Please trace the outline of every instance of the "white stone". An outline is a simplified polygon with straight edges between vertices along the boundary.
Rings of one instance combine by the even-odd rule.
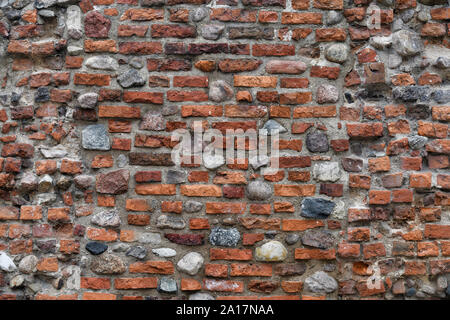
[[[80,290],[80,282],[81,268],[78,266],[70,266],[65,269],[66,272],[70,274],[66,281],[66,285],[67,289],[74,290]]]
[[[256,260],[259,261],[282,261],[286,259],[287,255],[287,250],[282,243],[278,241],[273,240],[271,241],[266,243],[260,247],[257,247],[255,251]]]
[[[156,249],[152,249],[152,252],[156,255],[160,257],[166,257],[164,258],[174,257],[177,253],[174,249],[168,248],[158,248]]]
[[[120,222],[120,217],[117,210],[113,209],[108,211],[103,211],[94,215],[91,219],[91,223],[99,226],[106,227],[116,227],[120,226],[121,220]]]
[[[155,245],[161,243],[161,235],[158,233],[153,232],[150,232],[146,233],[142,233],[139,238],[139,241],[146,244]]]
[[[71,38],[79,40],[83,35],[83,31],[81,21],[81,11],[79,7],[80,6],[72,5],[67,8],[67,17],[66,22],[68,34]]]
[[[45,158],[61,158],[67,155],[68,152],[67,151],[65,147],[61,146],[57,146],[50,148],[43,146],[41,146],[39,147],[40,151]]]
[[[212,155],[207,153],[203,155],[203,165],[208,169],[213,170],[218,168],[225,164],[225,160],[223,156],[218,154],[216,154]]]
[[[372,46],[378,49],[385,49],[391,46],[392,44],[392,35],[388,35],[390,36],[379,36],[371,37],[369,41]]]
[[[341,172],[339,168],[339,164],[336,162],[326,162],[322,163],[319,163],[314,166],[313,171],[313,178],[319,181],[328,181],[333,182],[338,181],[341,176]]]
[[[16,270],[17,268],[13,261],[5,252],[1,251],[0,254],[0,269],[6,272],[11,272]]]
[[[204,260],[203,256],[199,253],[195,252],[191,252],[187,254],[182,258],[182,259],[178,261],[177,266],[178,270],[179,270],[186,273],[190,275],[194,275],[198,273],[203,264]]]
[[[334,291],[338,288],[338,284],[336,280],[323,271],[320,271],[316,272],[305,280],[305,286],[309,291],[317,293],[330,293]]]

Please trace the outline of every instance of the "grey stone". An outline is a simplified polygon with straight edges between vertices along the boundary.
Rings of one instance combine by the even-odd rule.
[[[450,68],[450,58],[444,57],[438,57],[434,63],[434,66],[437,68],[442,69],[446,69]]]
[[[137,70],[133,69],[129,69],[129,70],[123,73],[119,76],[117,78],[118,83],[124,88],[137,87],[141,87],[145,85],[146,81],[145,79]]]
[[[438,277],[436,281],[437,287],[439,290],[443,290],[447,288],[448,284],[448,280],[447,280],[446,276],[442,275]]]
[[[203,266],[204,260],[203,256],[199,253],[195,252],[188,252],[183,258],[178,261],[177,266],[178,270],[182,272],[186,273],[190,275],[194,275],[197,274],[201,267]]]
[[[428,138],[423,136],[415,135],[410,137],[409,136],[408,141],[409,145],[412,149],[417,150],[423,149],[427,142],[428,142]]]
[[[208,40],[215,40],[219,39],[225,27],[224,25],[214,24],[206,24],[208,25],[203,25],[200,32],[202,37]]]
[[[36,90],[35,95],[35,102],[46,102],[50,100],[50,93],[48,88],[46,87],[40,87]]]
[[[93,92],[89,92],[81,95],[77,99],[79,103],[81,108],[88,109],[94,109],[97,103],[98,99],[98,94]]]
[[[203,208],[203,204],[201,202],[190,200],[189,200],[183,203],[183,210],[188,213],[194,213],[199,211]]]
[[[303,234],[302,239],[302,244],[308,246],[317,248],[322,249],[327,249],[333,246],[335,242],[335,239],[332,233],[326,230],[308,230]]]
[[[437,90],[433,92],[433,98],[436,102],[441,103],[448,103],[449,100],[450,102],[450,90]]]
[[[269,199],[272,195],[273,194],[271,186],[267,183],[262,181],[256,180],[250,182],[247,187],[248,198],[252,200],[265,200]]]
[[[221,155],[219,154],[203,153],[203,163],[204,167],[210,170],[214,170],[220,167],[225,164],[225,158]]]
[[[159,248],[155,249],[152,249],[152,252],[156,255],[160,257],[168,258],[176,256],[177,252],[173,249],[169,248]]]
[[[42,155],[46,158],[61,158],[67,155],[68,152],[67,151],[65,147],[58,145],[59,146],[52,147],[50,148],[46,146],[40,146],[39,149]]]
[[[20,272],[27,274],[28,274],[32,273],[36,271],[36,267],[39,260],[36,256],[32,255],[27,255],[21,260],[18,267]]]
[[[115,245],[112,248],[113,251],[116,252],[123,252],[127,251],[130,247],[130,246],[124,243],[119,243]]]
[[[75,184],[78,188],[83,189],[87,189],[93,186],[95,181],[95,179],[94,177],[90,175],[86,175],[82,174],[83,175],[77,175],[74,179]]]
[[[57,4],[57,0],[35,0],[35,2],[34,4],[36,9],[42,9],[50,7],[56,4]]]
[[[108,247],[105,243],[101,242],[88,242],[85,247],[87,251],[93,255],[98,255],[104,253],[108,248]]]
[[[338,284],[336,280],[323,271],[317,271],[311,276],[310,276],[305,279],[305,287],[310,291],[316,293],[330,293],[334,291],[338,288]]]
[[[415,10],[413,9],[409,9],[407,10],[401,11],[400,16],[403,22],[406,23],[410,21],[413,17],[415,13]]]
[[[55,17],[55,15],[54,11],[45,9],[38,11],[38,15],[44,18],[51,18]]]
[[[338,63],[343,63],[347,61],[348,59],[348,54],[349,50],[347,45],[343,44],[333,44],[328,47],[327,48],[325,52],[325,56],[327,60]]]
[[[388,35],[390,36],[377,36],[371,37],[369,41],[372,46],[377,49],[383,49],[381,50],[388,48],[392,45],[392,35]]]
[[[233,89],[226,81],[222,80],[216,80],[209,85],[209,97],[212,101],[219,102],[225,101],[231,99],[233,96]]]
[[[342,158],[341,161],[343,169],[348,172],[361,172],[363,167],[363,161],[362,159],[352,158]]]
[[[328,11],[325,18],[325,23],[328,25],[334,25],[338,23],[343,19],[343,14],[338,11]]]
[[[94,273],[99,274],[123,274],[126,270],[126,266],[120,257],[115,255],[105,253],[99,256],[95,256],[92,260],[90,264],[90,268]]]
[[[173,278],[165,277],[161,277],[159,280],[157,288],[158,292],[165,293],[176,293],[178,288],[177,287],[177,283]]]
[[[196,9],[195,9],[192,14],[192,20],[195,22],[199,22],[203,20],[208,14],[209,13],[209,9],[205,7],[200,7]]]
[[[235,228],[224,228],[216,227],[211,230],[209,237],[209,239],[210,243],[215,246],[236,247],[240,239],[240,235],[239,231]]]
[[[84,51],[82,47],[75,46],[73,45],[69,45],[67,48],[67,50],[68,54],[72,56],[76,56],[81,54],[85,52]]]
[[[394,99],[401,100],[409,102],[417,101],[417,100],[425,102],[430,100],[430,90],[428,87],[411,85],[413,86],[397,87],[395,87],[392,91],[392,92]],[[437,99],[434,96],[435,100]]]
[[[307,149],[311,152],[327,152],[329,149],[329,145],[328,138],[326,134],[320,131],[309,132],[306,138],[306,143]]]
[[[86,62],[85,63],[86,66],[92,69],[104,70],[113,71],[117,71],[119,68],[118,62],[113,58],[112,57],[100,55],[101,56],[95,56],[87,58]]]
[[[316,94],[316,99],[319,104],[330,103],[334,103],[338,101],[339,99],[339,93],[338,89],[334,86],[329,84],[323,84],[318,87]]]
[[[278,133],[283,133],[287,131],[288,130],[276,121],[271,119],[266,122],[265,123],[262,128],[263,130],[267,130],[267,135],[270,135]]]
[[[186,225],[185,221],[180,217],[177,217],[165,215],[162,215],[157,218],[156,227],[163,229],[167,228],[172,229],[184,229]]]
[[[152,245],[157,245],[161,243],[161,236],[159,233],[153,232],[146,232],[148,233],[143,233],[140,235],[139,242]]]
[[[100,124],[90,125],[83,129],[82,134],[82,148],[89,150],[100,150],[105,151],[110,150],[110,139],[107,131],[104,125]]]
[[[422,22],[428,22],[426,21],[431,20],[431,15],[429,10],[424,8],[423,8],[418,12],[417,16],[417,19]]]
[[[142,130],[147,130],[160,131],[165,129],[166,127],[166,122],[162,114],[158,112],[152,111],[148,111],[143,117],[139,128]]]
[[[209,294],[205,293],[198,292],[193,294],[192,293],[189,297],[189,300],[215,300],[213,296]]]
[[[169,184],[178,184],[183,183],[187,181],[187,173],[184,171],[172,170],[170,168],[167,172],[166,177],[166,183]]]
[[[320,163],[316,163],[314,166],[313,171],[313,178],[319,181],[327,181],[334,182],[340,179],[341,175],[341,170],[340,172],[339,164],[336,162],[324,162]]]
[[[308,197],[303,199],[301,207],[301,216],[309,218],[324,219],[328,217],[332,212],[335,206],[334,202],[321,198],[316,198]]]
[[[11,279],[9,285],[12,288],[17,288],[21,287],[24,283],[25,280],[23,276],[21,275],[17,275]]]
[[[434,295],[436,292],[435,288],[433,286],[429,285],[423,285],[421,289],[421,291],[430,295]]]
[[[130,248],[129,249],[126,253],[127,256],[130,256],[140,260],[144,259],[147,255],[148,254],[148,250],[144,247],[142,246],[134,246]]]
[[[50,190],[51,189],[53,185],[53,181],[52,177],[47,174],[46,174],[39,179],[38,187],[38,191],[41,192],[46,192]]]
[[[81,38],[83,35],[83,30],[81,22],[81,16],[82,14],[79,6],[73,5],[72,5],[67,8],[67,15],[66,24],[68,35],[72,38],[77,40]]]
[[[392,38],[393,43],[392,44],[394,49],[399,55],[404,56],[411,56],[423,51],[423,44],[420,36],[415,32],[408,30],[403,29],[393,33]]]
[[[161,110],[162,115],[165,116],[173,115],[178,113],[179,109],[179,107],[175,105],[171,105],[167,106],[166,104]]]
[[[106,210],[96,214],[91,218],[91,223],[99,226],[106,227],[119,227],[121,222],[120,219],[119,213],[118,213],[117,209],[112,209],[110,210]]]
[[[139,57],[134,57],[129,61],[129,65],[134,68],[137,69],[142,69],[144,66],[144,61]]]
[[[123,168],[127,166],[128,164],[128,158],[123,154],[121,154],[117,157],[116,162],[116,163],[119,168]]]
[[[291,233],[286,236],[285,241],[288,245],[292,245],[296,243],[297,243],[300,238],[301,237],[297,234],[295,234]]]
[[[38,179],[36,175],[31,172],[25,172],[22,177],[19,181],[18,185],[18,189],[22,192],[28,192],[36,190],[38,187]]]

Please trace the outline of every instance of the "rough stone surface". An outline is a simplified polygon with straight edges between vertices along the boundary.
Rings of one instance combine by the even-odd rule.
[[[316,132],[310,133],[306,136],[306,143],[307,149],[311,152],[327,152],[329,148],[329,144],[327,134],[324,133],[319,131],[314,131]]]
[[[213,101],[218,102],[222,102],[230,99],[233,95],[233,90],[232,88],[226,81],[222,80],[218,80],[213,82],[212,82],[209,87],[209,98]]]
[[[97,274],[106,275],[121,274],[126,271],[126,267],[122,259],[118,256],[106,253],[95,257],[91,260],[90,267],[91,271]]]
[[[199,253],[195,252],[191,252],[182,257],[183,258],[178,261],[177,266],[178,270],[179,270],[190,275],[196,275],[199,271],[202,266],[203,266],[204,260],[203,256]]]
[[[269,199],[272,195],[273,193],[272,189],[269,184],[263,181],[252,181],[248,184],[247,188],[248,198],[254,200],[265,200]]]
[[[341,171],[337,162],[326,162],[322,163],[319,163],[314,165],[313,172],[313,178],[319,181],[327,181],[334,182],[338,181],[341,176]]]
[[[236,247],[240,239],[240,235],[239,231],[235,228],[224,228],[216,227],[211,230],[209,237],[209,239],[210,243],[215,246]]]
[[[100,125],[91,125],[86,127],[82,132],[82,145],[84,149],[91,150],[101,150],[105,151],[110,150],[110,139],[108,134],[104,125],[98,124]]]
[[[302,199],[301,210],[301,214],[303,217],[320,219],[324,219],[328,217],[332,212],[335,206],[335,203],[329,200],[324,199],[320,198],[311,198],[310,197]]]
[[[107,250],[108,248],[109,247],[105,244],[100,242],[90,242],[86,244],[86,250],[93,255],[97,255],[101,254]]]
[[[120,170],[114,171],[102,174],[97,175],[96,184],[96,188],[97,192],[101,193],[112,194],[121,194],[126,192],[128,188],[128,184],[130,175],[129,169],[122,169]]]
[[[118,75],[117,80],[121,87],[125,88],[136,87],[140,87],[144,86],[146,81],[143,77],[137,70],[133,69],[129,69],[129,70],[123,73],[119,76]]]
[[[94,215],[91,219],[91,223],[99,226],[106,227],[119,227],[120,225],[120,217],[118,212],[115,208],[111,210],[103,211]]]
[[[286,259],[287,255],[287,251],[283,244],[278,241],[273,240],[266,243],[260,247],[257,247],[255,251],[255,256],[256,260],[261,261],[282,261]]]
[[[315,272],[312,276],[306,278],[305,281],[305,287],[310,291],[316,293],[330,293],[334,291],[338,288],[338,285],[337,281],[326,273],[322,271],[317,271],[319,272]]]
[[[304,233],[301,239],[303,245],[317,248],[322,249],[327,249],[333,246],[335,242],[335,239],[331,232],[327,231],[308,230],[308,231]]]

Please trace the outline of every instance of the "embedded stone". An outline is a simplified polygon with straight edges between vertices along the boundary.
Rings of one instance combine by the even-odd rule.
[[[199,211],[203,208],[203,204],[202,203],[197,201],[190,200],[183,203],[183,210],[188,213],[194,213]]]
[[[112,210],[103,211],[94,215],[91,219],[91,223],[92,223],[99,226],[106,227],[119,227],[121,222],[120,221],[120,217],[118,212],[117,209],[110,209]]]
[[[152,252],[156,255],[161,257],[168,258],[176,256],[177,252],[173,249],[169,248],[159,248],[155,249],[152,249]]]
[[[85,65],[90,68],[95,69],[101,70],[116,71],[120,68],[119,67],[117,60],[111,57],[107,56],[94,56],[86,59]]]
[[[36,256],[32,255],[27,255],[21,260],[18,267],[20,272],[27,274],[28,274],[32,273],[36,271],[36,267],[39,260]]]
[[[170,233],[166,233],[165,236],[168,240],[174,243],[184,245],[194,246],[198,245],[202,245],[204,242],[204,235],[200,234],[182,234]]]
[[[408,30],[403,29],[398,31],[394,32],[392,36],[392,45],[394,49],[399,55],[404,56],[411,56],[423,51],[423,44],[420,35],[415,32]]]
[[[288,245],[292,245],[296,243],[297,243],[300,238],[301,237],[297,234],[291,233],[286,236],[285,241]]]
[[[321,163],[318,163],[314,165],[313,172],[313,178],[319,181],[329,181],[334,182],[338,180],[341,176],[341,173],[338,162],[325,162]]]
[[[226,81],[222,80],[216,80],[209,85],[209,97],[212,101],[219,102],[225,101],[230,99],[232,98],[234,93],[232,88]]]
[[[197,274],[201,267],[203,266],[204,260],[203,256],[199,253],[195,252],[191,252],[187,254],[182,258],[182,259],[178,261],[177,266],[178,270],[179,270],[186,273],[190,275],[194,275]]]
[[[165,129],[166,127],[166,122],[162,114],[158,112],[150,111],[143,116],[139,129],[143,130],[147,130],[160,131]]]
[[[271,187],[268,183],[261,181],[256,180],[250,182],[247,187],[248,198],[252,200],[266,200],[270,198],[272,196],[273,192]]]
[[[334,86],[329,84],[323,84],[318,87],[316,95],[316,99],[318,103],[322,104],[327,103],[334,103],[338,101],[339,99],[339,93],[338,89]]]
[[[18,185],[18,189],[22,192],[28,192],[36,190],[38,187],[38,179],[36,175],[30,172],[25,172],[20,180],[19,179]]]
[[[267,135],[271,135],[277,133],[282,133],[287,132],[287,129],[281,125],[281,124],[274,120],[270,119],[263,125],[262,129],[267,130]]]
[[[108,34],[111,27],[111,21],[107,18],[97,11],[91,11],[86,14],[84,22],[85,32],[86,36],[96,38],[104,38],[108,37]]]
[[[343,17],[342,13],[338,11],[328,11],[325,17],[325,23],[328,25],[334,25],[342,21]]]
[[[128,189],[128,185],[130,174],[129,170],[125,169],[120,169],[120,170],[104,173],[98,174],[96,177],[96,191],[100,193],[111,194],[121,194],[126,193]]]
[[[208,25],[203,25],[201,29],[201,33],[202,37],[208,40],[217,40],[221,35],[225,28],[225,26],[224,25],[212,24],[206,24]]]
[[[283,245],[282,243],[278,241],[273,240],[266,243],[260,247],[257,247],[255,251],[255,257],[257,261],[282,261],[286,259],[287,255],[287,250]]]
[[[75,184],[78,188],[83,189],[87,189],[93,186],[95,180],[93,176],[87,175],[77,175],[74,179]]]
[[[348,158],[342,158],[341,161],[343,169],[348,172],[361,172],[363,167],[363,161],[362,159]]]
[[[217,246],[233,247],[237,246],[238,243],[240,239],[240,235],[239,231],[235,228],[224,228],[216,227],[211,230],[211,232],[209,236],[209,240],[212,245]]]
[[[302,239],[302,244],[308,246],[317,248],[322,249],[327,249],[333,246],[335,242],[335,239],[332,233],[326,230],[307,230],[303,235],[301,239]]]
[[[222,155],[218,154],[203,153],[203,163],[204,167],[210,170],[214,170],[220,167],[225,164],[225,159]]]
[[[87,251],[93,255],[99,255],[103,253],[107,250],[108,246],[105,244],[101,242],[88,242],[85,247]]]
[[[338,63],[343,63],[347,61],[348,60],[348,56],[349,50],[347,45],[343,44],[333,44],[328,47],[327,48],[325,52],[325,56],[327,60]]]
[[[198,292],[193,294],[192,293],[189,297],[189,300],[215,300],[213,296],[209,294],[205,293]]]
[[[72,38],[76,40],[80,39],[83,35],[83,31],[81,21],[81,12],[80,7],[75,5],[72,5],[68,7],[66,12],[67,14],[66,24],[68,35]]]
[[[176,293],[177,291],[177,283],[174,279],[167,277],[161,277],[159,280],[157,288],[158,291],[162,293]]]
[[[172,229],[184,229],[186,225],[185,221],[180,217],[177,217],[165,215],[162,215],[157,218],[156,225],[156,227],[163,229],[167,228]]]
[[[307,149],[311,152],[327,152],[329,149],[329,144],[327,135],[324,133],[319,131],[315,131],[315,132],[308,133],[307,137],[306,138],[306,143]]]
[[[92,125],[86,127],[82,132],[82,148],[89,150],[100,150],[105,151],[110,150],[110,139],[106,129],[104,125],[100,124]]]
[[[195,22],[199,22],[203,20],[208,14],[209,13],[209,9],[205,7],[199,7],[194,10],[193,11],[192,16],[192,20]]]
[[[330,293],[335,291],[338,287],[337,281],[326,273],[322,271],[317,271],[311,276],[306,278],[304,284],[305,282],[305,288],[310,291],[316,293]]]
[[[97,274],[105,274],[103,275],[112,274],[123,274],[126,270],[126,266],[120,257],[110,254],[102,254],[102,255],[94,257],[90,263],[90,267],[91,271]]]
[[[184,171],[170,170],[170,168],[167,172],[166,179],[166,183],[169,184],[178,184],[183,183],[187,181],[187,173]]]
[[[88,109],[94,109],[97,103],[98,99],[98,94],[93,92],[89,92],[81,95],[77,99],[79,103],[81,108]]]
[[[428,141],[428,138],[423,136],[416,135],[408,138],[408,143],[411,148],[412,149],[416,150],[420,150],[424,148]]]
[[[145,232],[147,233],[142,233],[139,238],[139,242],[152,245],[157,245],[161,243],[161,236],[159,233],[153,232]]]
[[[146,81],[145,79],[137,70],[133,69],[129,69],[129,70],[123,73],[119,76],[117,78],[118,83],[124,88],[137,87],[141,87],[145,85]]]
[[[125,255],[133,257],[141,260],[147,257],[148,251],[145,247],[141,246],[134,246],[130,248],[129,248]]]
[[[324,219],[328,217],[332,212],[335,206],[335,202],[321,198],[316,198],[308,197],[303,199],[301,206],[301,216],[309,218]]]
[[[299,74],[303,73],[306,69],[307,67],[305,63],[301,61],[296,61],[276,60],[270,60],[266,65],[266,72],[272,74],[280,74],[278,73],[287,74]]]

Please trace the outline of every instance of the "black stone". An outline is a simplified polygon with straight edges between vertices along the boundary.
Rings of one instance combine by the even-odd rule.
[[[37,89],[35,96],[35,102],[45,102],[50,100],[50,93],[48,88],[46,87],[41,87]]]
[[[106,244],[98,242],[89,242],[85,247],[87,251],[94,255],[98,255],[101,254],[106,251],[108,247]]]
[[[309,218],[324,219],[328,217],[332,212],[335,206],[335,203],[331,201],[325,199],[308,197],[303,199],[301,209],[301,216]]]
[[[11,104],[13,105],[17,105],[21,97],[21,94],[14,92],[11,95]]]
[[[306,138],[306,143],[307,149],[311,152],[327,152],[329,149],[328,136],[324,133],[319,131],[315,131],[308,134]]]
[[[347,91],[344,95],[348,103],[353,103],[354,101],[352,94],[348,92]]]

